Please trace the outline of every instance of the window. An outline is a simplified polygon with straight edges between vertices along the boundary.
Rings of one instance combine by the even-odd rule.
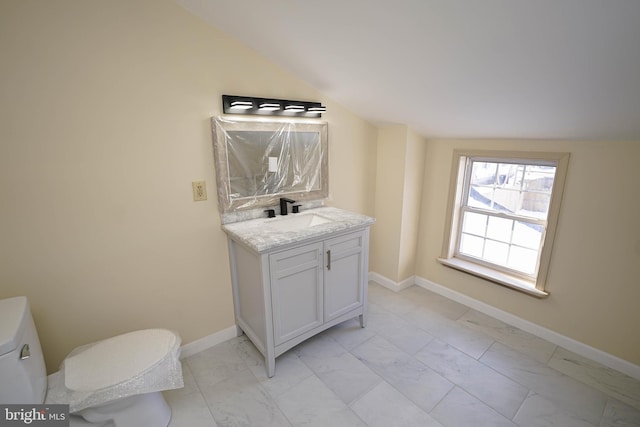
[[[540,297],[549,295],[544,289],[559,210],[569,154],[565,153],[511,153],[474,151],[476,152],[455,152],[453,174],[443,256],[438,260],[443,264],[528,293]]]

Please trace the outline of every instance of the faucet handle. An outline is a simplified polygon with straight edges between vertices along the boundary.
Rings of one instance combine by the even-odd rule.
[[[296,202],[294,200],[287,198],[280,198],[280,214],[283,215],[287,215],[287,203],[295,204],[294,203]]]
[[[292,213],[298,213],[301,211],[299,210],[301,205],[293,205],[292,208]]]
[[[269,218],[274,218],[276,216],[275,213],[275,209],[268,209],[263,212],[267,212],[268,219]]]

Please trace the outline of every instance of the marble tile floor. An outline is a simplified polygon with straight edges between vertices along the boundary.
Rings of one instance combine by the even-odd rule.
[[[603,426],[640,426],[640,382],[634,379],[434,293],[414,286],[397,294],[371,281],[369,287],[369,321],[366,328],[360,328],[357,319],[340,324],[297,346],[276,359],[276,376],[267,379],[263,358],[245,336],[232,339],[183,360],[185,388],[164,393],[173,411],[170,427],[285,426],[457,426],[524,426],[584,427]]]

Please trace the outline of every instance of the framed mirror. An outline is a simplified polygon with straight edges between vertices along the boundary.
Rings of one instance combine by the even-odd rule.
[[[328,194],[328,142],[326,122],[303,120],[275,120],[221,117],[212,118],[212,125],[219,208],[224,213],[241,210],[277,206],[280,197],[286,197],[298,201],[326,198]]]

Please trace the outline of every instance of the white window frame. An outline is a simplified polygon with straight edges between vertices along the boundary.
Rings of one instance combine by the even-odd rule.
[[[551,259],[551,255],[558,221],[570,154],[562,152],[528,152],[469,150],[454,150],[448,205],[445,226],[442,254],[438,261],[444,265],[523,292],[541,298],[547,297],[549,293],[545,288]],[[544,227],[540,249],[538,253],[537,274],[529,275],[512,269],[458,253],[459,241],[462,230],[462,219],[465,208],[463,202],[467,200],[470,184],[468,187],[471,161],[482,161],[546,166],[553,165],[556,169],[547,218],[536,222]],[[514,220],[514,215],[504,215],[504,216]],[[503,215],[491,213],[490,215],[499,217]]]

